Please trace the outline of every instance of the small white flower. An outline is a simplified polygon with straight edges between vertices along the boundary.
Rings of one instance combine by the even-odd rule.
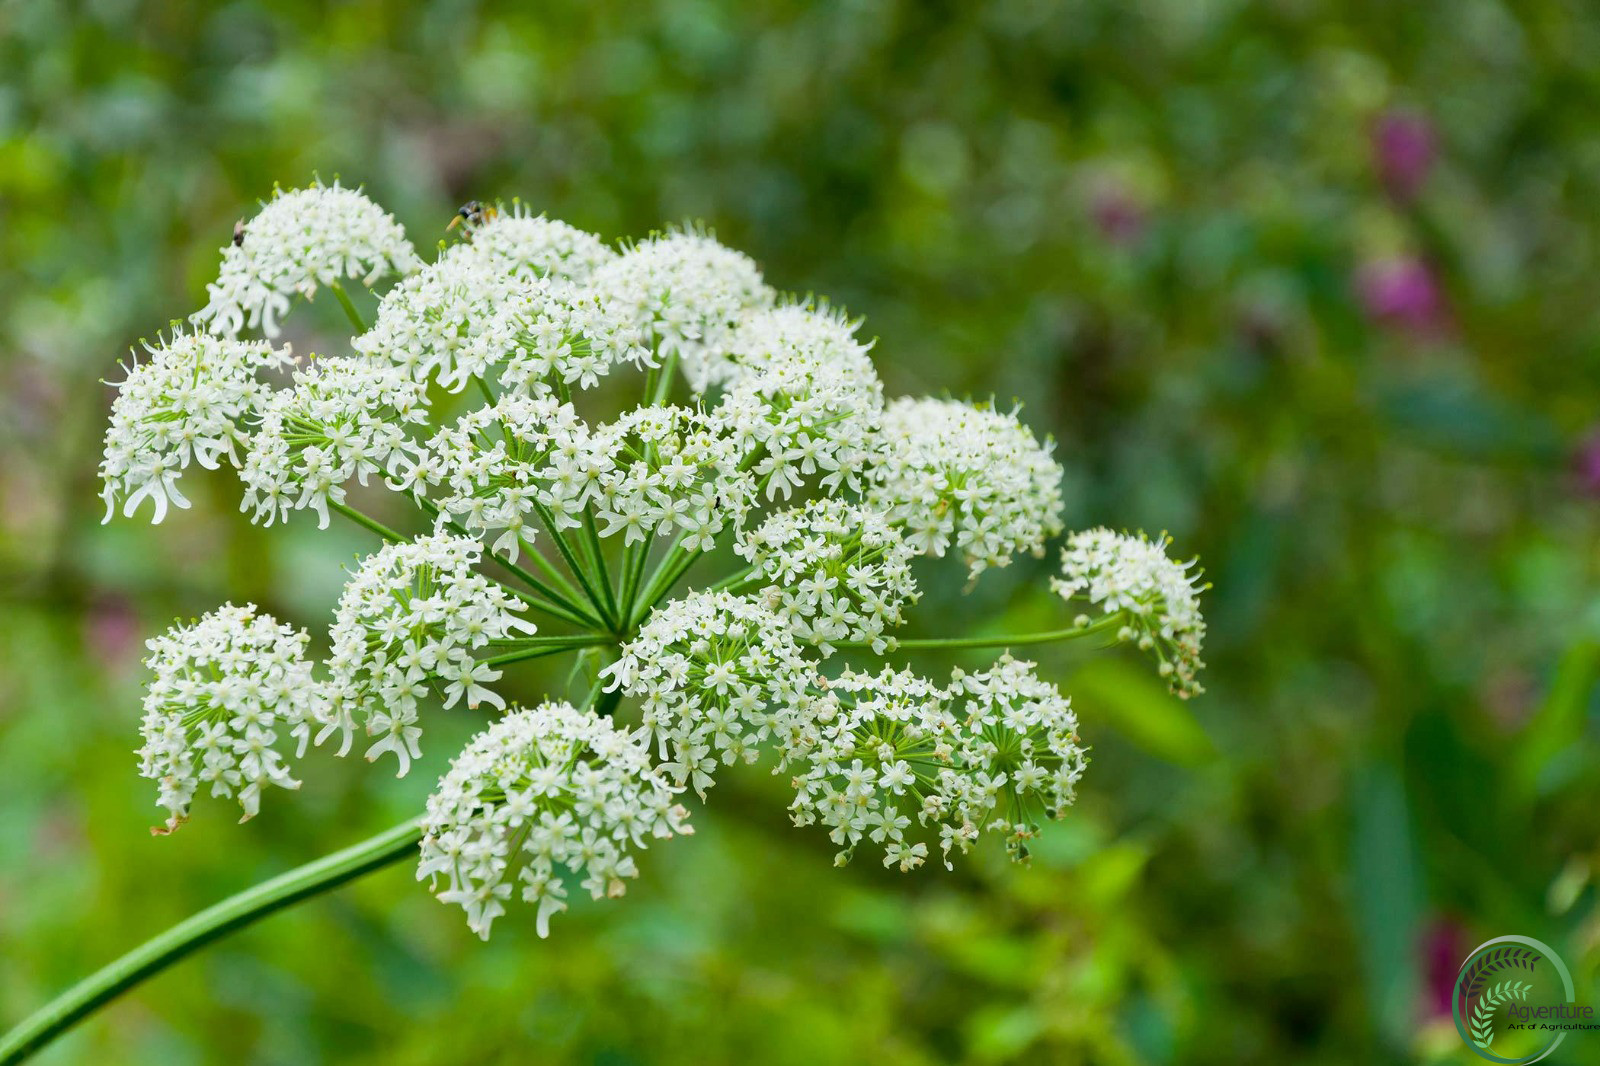
[[[1171,538],[1148,539],[1143,533],[1134,536],[1100,528],[1073,534],[1062,553],[1062,578],[1052,580],[1052,587],[1065,601],[1095,604],[1108,616],[1120,613],[1127,624],[1118,636],[1154,653],[1174,693],[1185,698],[1204,692],[1196,677],[1202,667],[1201,650],[1206,628],[1198,603],[1201,575],[1191,562],[1175,562],[1165,553]]]
[[[827,656],[834,642],[868,643],[878,655],[893,646],[885,631],[902,623],[904,606],[920,597],[909,565],[915,553],[880,513],[830,497],[772,515],[757,528],[736,538],[736,552],[759,567],[771,582],[758,595],[800,641],[817,646]]]
[[[244,228],[241,241],[222,248],[223,258],[218,280],[208,285],[209,303],[191,318],[221,336],[235,336],[243,330],[260,328],[267,337],[275,337],[295,295],[310,299],[316,291],[350,277],[369,287],[387,274],[410,274],[423,266],[398,222],[358,191],[319,183],[291,192],[275,191],[274,198]]]
[[[497,273],[520,277],[545,278],[578,283],[586,282],[598,268],[616,258],[617,254],[595,236],[561,221],[533,215],[524,204],[518,203],[511,208],[500,210],[493,218],[473,227],[463,255]]]
[[[268,785],[297,789],[278,747],[280,731],[299,740],[299,754],[304,754],[311,722],[326,701],[304,657],[307,635],[256,611],[255,605],[224,605],[189,626],[177,627],[147,643],[152,654],[145,662],[154,674],[144,701],[143,746],[139,752],[142,775],[160,783],[159,805],[171,812],[163,832],[171,832],[187,820],[193,797],[206,785],[213,796],[237,797],[247,820],[258,813],[261,793]]]
[[[622,657],[605,671],[609,685],[640,701],[645,729],[655,739],[664,762],[660,770],[676,784],[690,784],[703,798],[719,766],[756,760],[758,743],[768,735],[770,718],[806,702],[812,671],[781,621],[758,604],[726,592],[698,592],[669,603],[656,611],[622,652]]]
[[[287,348],[275,349],[265,342],[245,342],[179,331],[154,346],[146,346],[151,358],[129,368],[114,402],[100,469],[108,522],[121,498],[125,517],[132,517],[146,498],[153,502],[153,523],[161,523],[169,504],[182,508],[190,506],[177,487],[177,480],[191,462],[215,470],[223,459],[237,465],[239,444],[246,438],[244,422],[266,403],[272,389],[258,378],[261,371],[287,368],[293,362]]]
[[[652,768],[643,734],[622,731],[591,711],[579,711],[564,703],[547,703],[535,709],[515,709],[475,738],[454,760],[427,805],[417,878],[432,883],[439,900],[463,906],[471,929],[485,939],[518,881],[523,901],[537,905],[536,929],[541,938],[547,936],[550,915],[566,909],[563,869],[596,899],[623,896],[626,879],[638,876],[632,852],[646,847],[649,839],[691,834],[686,812]]]
[[[914,839],[934,833],[948,863],[951,850],[967,851],[984,831],[1001,834],[1013,859],[1026,859],[1026,841],[1037,834],[1036,816],[1063,817],[1087,762],[1069,702],[1033,672],[1033,664],[1004,657],[989,671],[973,674],[954,671],[950,685],[942,688],[905,671],[886,670],[876,675],[848,672],[827,684],[826,692],[811,706],[782,714],[772,725],[783,758],[778,771],[792,770],[796,796],[790,811],[796,825],[822,824],[841,848],[836,861],[846,863],[864,839],[885,847],[884,865],[906,870],[919,866],[929,852],[928,841]]]
[[[903,526],[908,539],[919,551],[941,557],[952,544],[963,554],[973,578],[990,566],[1007,566],[1013,553],[1025,550],[1042,557],[1045,539],[1062,531],[1061,467],[1051,458],[1051,443],[1040,445],[1015,416],[954,401],[927,399],[897,399],[884,411],[881,450],[868,500],[889,510],[891,520]]]
[[[642,241],[596,271],[589,283],[600,301],[622,313],[652,341],[659,356],[677,355],[692,389],[701,393],[727,375],[729,341],[747,311],[772,305],[774,294],[762,279],[758,267],[748,256],[730,249],[701,233],[676,231]]]
[[[388,753],[397,757],[401,777],[420,753],[419,701],[432,689],[450,706],[464,698],[469,707],[485,702],[504,707],[504,701],[486,686],[500,675],[481,660],[489,658],[488,644],[536,632],[535,625],[516,616],[524,606],[487,578],[471,569],[481,559],[482,545],[469,538],[438,534],[387,546],[365,560],[344,589],[330,634],[332,683],[318,743],[338,732],[342,737],[341,756],[349,751],[357,718],[364,719],[367,735],[378,738],[365,754],[370,762]]]

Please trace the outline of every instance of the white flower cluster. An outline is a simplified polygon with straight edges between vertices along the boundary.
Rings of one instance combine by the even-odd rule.
[[[948,861],[983,835],[1000,835],[1020,858],[1041,817],[1061,815],[1086,764],[1070,702],[1015,659],[940,685],[901,670],[821,672],[836,653],[940,648],[952,638],[895,639],[919,593],[914,557],[956,555],[974,578],[1061,532],[1061,466],[1015,414],[946,399],[886,399],[859,325],[823,302],[778,301],[751,259],[698,232],[667,232],[617,253],[595,237],[523,209],[464,212],[463,238],[421,265],[395,221],[355,191],[320,185],[275,197],[227,252],[198,333],[174,332],[120,383],[101,467],[107,511],[188,506],[176,483],[188,465],[235,467],[244,485],[242,510],[269,526],[296,510],[339,512],[391,540],[399,537],[346,501],[350,481],[386,487],[433,517],[433,532],[377,550],[351,576],[337,606],[322,680],[304,658],[305,635],[231,605],[155,641],[142,758],[176,827],[205,786],[255,812],[263,786],[296,787],[275,744],[281,734],[351,750],[360,729],[369,761],[393,754],[403,776],[419,754],[426,705],[485,707],[496,719],[455,761],[430,801],[420,870],[483,936],[515,890],[537,907],[540,933],[566,902],[565,869],[596,897],[619,893],[646,838],[688,832],[675,795],[691,786],[703,798],[721,768],[774,752],[795,782],[794,821],[827,826],[845,861],[865,841],[883,849],[885,865],[914,869],[938,846]],[[1176,692],[1193,694],[1203,631],[1194,576],[1157,542],[1095,530],[1069,540],[1056,592],[1104,611],[1104,627],[1155,652]],[[246,328],[273,335],[295,297],[352,277],[367,283],[398,274],[350,355],[295,362],[265,342],[231,339]],[[601,674],[590,699],[636,729],[561,703],[510,711],[493,687],[508,663],[583,647],[618,656]],[[627,370],[643,380],[639,404],[608,419],[585,414]],[[749,566],[683,594],[690,567],[725,557],[729,544]],[[525,610],[560,620],[558,636],[538,635]],[[492,552],[505,583],[477,569]]]
[[[251,511],[253,520],[270,525],[293,509],[312,508],[318,515],[320,529],[329,523],[328,502],[344,502],[344,485],[353,477],[365,485],[370,474],[393,473],[411,446],[404,427],[427,421],[424,389],[395,368],[361,359],[337,357],[317,360],[294,374],[294,387],[274,394],[264,407],[239,475],[246,489],[240,510]]]
[[[550,278],[560,281],[584,283],[601,266],[617,258],[617,254],[597,237],[563,222],[532,214],[520,203],[472,228],[463,254],[495,273],[531,278]]]
[[[572,516],[592,487],[587,472],[598,463],[591,435],[572,407],[549,396],[529,398],[508,393],[491,406],[473,411],[436,433],[395,478],[395,483],[423,497],[433,485],[443,489],[433,494],[442,521],[454,520],[476,536],[500,531],[491,549],[516,561],[525,530],[531,539],[528,517],[541,507],[559,529],[576,523]]]
[[[481,557],[481,545],[474,539],[437,534],[387,546],[366,559],[344,588],[331,632],[331,697],[318,743],[337,731],[343,733],[342,755],[349,749],[358,715],[364,722],[367,735],[379,738],[365,752],[370,762],[389,752],[397,758],[401,777],[409,771],[411,759],[420,757],[419,701],[431,691],[440,696],[446,709],[463,700],[471,708],[485,702],[504,709],[505,701],[488,686],[502,674],[483,661],[486,644],[536,632],[536,625],[515,615],[524,606],[496,584],[472,569]]]
[[[776,363],[798,357],[807,362],[838,367],[848,385],[872,390],[878,378],[869,353],[871,346],[858,340],[855,335],[861,323],[825,303],[788,301],[774,307],[746,313],[730,338],[724,374],[727,380],[736,380],[751,373],[759,373]],[[876,389],[881,407],[881,384]]]
[[[753,476],[743,468],[740,447],[716,418],[683,407],[640,407],[595,432],[603,464],[586,472],[593,486],[593,502],[603,537],[621,535],[625,544],[678,533],[685,551],[708,551],[725,528],[740,526],[754,501]]]
[[[646,847],[648,839],[693,833],[685,811],[652,768],[644,736],[616,728],[606,719],[563,703],[547,703],[535,709],[514,709],[477,737],[455,759],[428,802],[417,879],[446,882],[437,897],[466,909],[469,927],[485,940],[517,881],[523,901],[537,905],[537,932],[547,937],[550,916],[567,908],[563,867],[596,899],[624,895],[625,879],[638,876],[631,851]]]
[[[218,280],[208,285],[209,303],[191,319],[222,336],[236,336],[244,329],[260,329],[270,338],[279,334],[278,322],[288,311],[296,294],[309,299],[320,289],[352,277],[368,287],[389,274],[409,274],[423,266],[398,222],[357,190],[342,188],[337,181],[330,187],[320,184],[289,192],[276,191],[273,198],[224,251]]]
[[[707,235],[691,232],[674,232],[644,240],[597,270],[590,281],[601,301],[622,311],[653,341],[660,356],[677,356],[693,390],[703,392],[730,374],[729,343],[747,311],[770,306],[775,298],[751,258],[723,246]]]
[[[663,761],[659,768],[676,784],[689,783],[703,799],[720,764],[754,761],[759,754],[756,745],[768,735],[772,718],[808,702],[807,687],[813,674],[788,631],[771,612],[729,592],[695,592],[657,610],[632,641],[623,647],[621,658],[605,670],[610,686],[639,701],[643,724],[656,741]]]
[[[1161,675],[1168,679],[1174,693],[1185,699],[1204,692],[1196,677],[1202,667],[1201,648],[1206,629],[1198,602],[1200,572],[1189,572],[1195,561],[1180,564],[1166,555],[1169,537],[1151,541],[1143,534],[1131,535],[1100,528],[1072,534],[1062,552],[1062,577],[1052,581],[1052,588],[1068,602],[1081,601],[1097,606],[1108,616],[1120,614],[1125,623],[1117,636],[1157,655]],[[1091,624],[1087,614],[1076,619],[1079,626]]]
[[[237,464],[239,444],[245,439],[244,420],[263,404],[272,391],[259,377],[261,371],[287,368],[293,362],[287,348],[277,349],[264,342],[245,342],[198,333],[177,332],[154,346],[146,346],[151,358],[128,369],[113,405],[100,471],[108,522],[121,498],[124,517],[132,517],[146,497],[153,502],[153,523],[161,523],[170,505],[186,509],[190,504],[177,488],[177,480],[192,461],[207,469],[216,469],[224,457]]]
[[[177,628],[147,642],[152,655],[145,662],[154,675],[144,700],[143,745],[139,752],[142,775],[160,783],[158,804],[170,811],[164,832],[172,832],[187,819],[195,793],[208,785],[212,796],[238,798],[245,821],[257,814],[263,788],[272,785],[294,790],[300,783],[292,778],[277,746],[280,728],[299,740],[299,754],[304,754],[311,722],[322,700],[304,652],[308,637],[249,606],[235,607],[230,602],[191,625]]]
[[[880,513],[834,498],[825,498],[799,508],[776,512],[758,527],[738,537],[735,549],[771,581],[758,595],[797,640],[817,646],[825,656],[832,655],[834,642],[867,643],[877,655],[894,647],[885,630],[902,624],[904,607],[920,597],[910,567],[915,553]]]
[[[640,329],[619,309],[598,299],[593,291],[566,283],[539,280],[529,283],[506,299],[475,343],[469,356],[457,357],[457,372],[485,377],[490,369],[499,365],[501,386],[530,396],[565,387],[592,388],[615,367],[626,364],[642,370],[656,363]]]
[[[973,578],[990,566],[1007,566],[1013,554],[1024,549],[1042,557],[1045,540],[1062,532],[1061,468],[1051,457],[1051,444],[1040,445],[1014,415],[950,400],[901,398],[888,405],[882,421],[883,452],[874,471],[876,482],[869,493],[869,500],[888,509],[892,521],[903,526],[909,541],[920,551],[941,557],[952,544],[963,553]]]
[[[355,351],[385,365],[395,366],[419,383],[436,378],[447,388],[460,392],[483,367],[483,352],[494,342],[483,337],[501,307],[525,286],[527,280],[500,270],[475,253],[471,243],[459,243],[443,251],[437,260],[390,289],[381,299],[373,327],[350,342]]]
[[[859,489],[876,445],[876,430],[883,413],[882,385],[864,346],[856,342],[844,320],[827,312],[793,305],[752,315],[735,335],[729,385],[716,413],[743,450],[761,453],[752,470],[769,501],[811,481],[829,490]]]
[[[912,870],[927,858],[933,826],[948,867],[951,850],[966,852],[985,830],[1002,835],[1013,858],[1026,859],[1026,842],[1038,833],[1037,816],[1063,817],[1087,762],[1069,700],[1035,675],[1033,664],[1004,657],[989,671],[969,674],[956,670],[949,685],[942,688],[906,672],[887,669],[876,675],[849,672],[827,684],[826,695],[802,716],[789,714],[778,729],[784,768],[793,768],[796,797],[790,809],[795,825],[822,824],[841,848],[836,861],[844,865],[864,839],[884,848],[884,865]]]
[[[352,342],[357,351],[400,367],[421,382],[435,376],[448,390],[459,391],[476,378],[487,381],[494,369],[503,367],[506,384],[530,393],[546,386],[543,378],[588,387],[616,364],[650,365],[653,357],[631,310],[613,302],[599,300],[587,284],[597,268],[618,258],[594,237],[552,220],[511,215],[498,217],[474,229],[470,241],[450,246],[437,260],[387,293],[380,303],[375,327]]]

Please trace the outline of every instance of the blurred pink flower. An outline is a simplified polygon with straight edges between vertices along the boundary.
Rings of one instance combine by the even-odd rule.
[[[1600,425],[1590,430],[1578,444],[1572,455],[1572,466],[1577,478],[1580,491],[1589,496],[1600,497]]]
[[[1433,271],[1425,261],[1411,255],[1369,262],[1358,270],[1357,287],[1362,306],[1371,318],[1404,327],[1415,332],[1429,334],[1438,332],[1445,323],[1445,310],[1443,294]]]
[[[1147,218],[1144,206],[1124,189],[1115,185],[1105,184],[1094,191],[1091,198],[1090,211],[1094,224],[1104,238],[1113,244],[1128,245],[1135,243],[1143,234]]]
[[[1395,110],[1386,113],[1378,119],[1373,131],[1372,146],[1375,164],[1382,182],[1391,195],[1402,201],[1409,201],[1415,197],[1428,177],[1435,159],[1436,143],[1433,126],[1425,116],[1412,112]]]
[[[119,670],[127,668],[137,662],[141,649],[139,620],[128,601],[118,595],[106,595],[94,600],[84,620],[84,638],[90,654],[108,669]]]
[[[1455,982],[1461,964],[1471,947],[1466,930],[1459,922],[1447,917],[1435,916],[1424,925],[1420,945],[1424,1003],[1423,1010],[1426,1017],[1451,1016]]]

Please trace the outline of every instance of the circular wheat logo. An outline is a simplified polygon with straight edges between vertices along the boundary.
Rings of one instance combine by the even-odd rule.
[[[1486,942],[1473,951],[1463,963],[1456,979],[1452,1008],[1455,1024],[1463,1040],[1479,1057],[1494,1063],[1527,1064],[1543,1060],[1562,1043],[1570,1031],[1597,1028],[1592,1007],[1577,1007],[1573,981],[1563,961],[1548,945],[1528,937],[1508,935]]]

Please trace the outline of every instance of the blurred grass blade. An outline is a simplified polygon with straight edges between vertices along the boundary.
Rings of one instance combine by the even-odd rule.
[[[1173,696],[1151,673],[1127,662],[1109,658],[1091,661],[1073,674],[1067,686],[1081,721],[1108,725],[1144,751],[1175,764],[1193,766],[1213,758],[1216,749],[1186,703]]]
[[[1528,802],[1548,788],[1549,783],[1542,780],[1554,761],[1581,740],[1587,720],[1590,694],[1600,676],[1600,642],[1585,635],[1569,647],[1558,665],[1552,685],[1544,702],[1524,730],[1512,754],[1511,779],[1513,794],[1519,801]]]

